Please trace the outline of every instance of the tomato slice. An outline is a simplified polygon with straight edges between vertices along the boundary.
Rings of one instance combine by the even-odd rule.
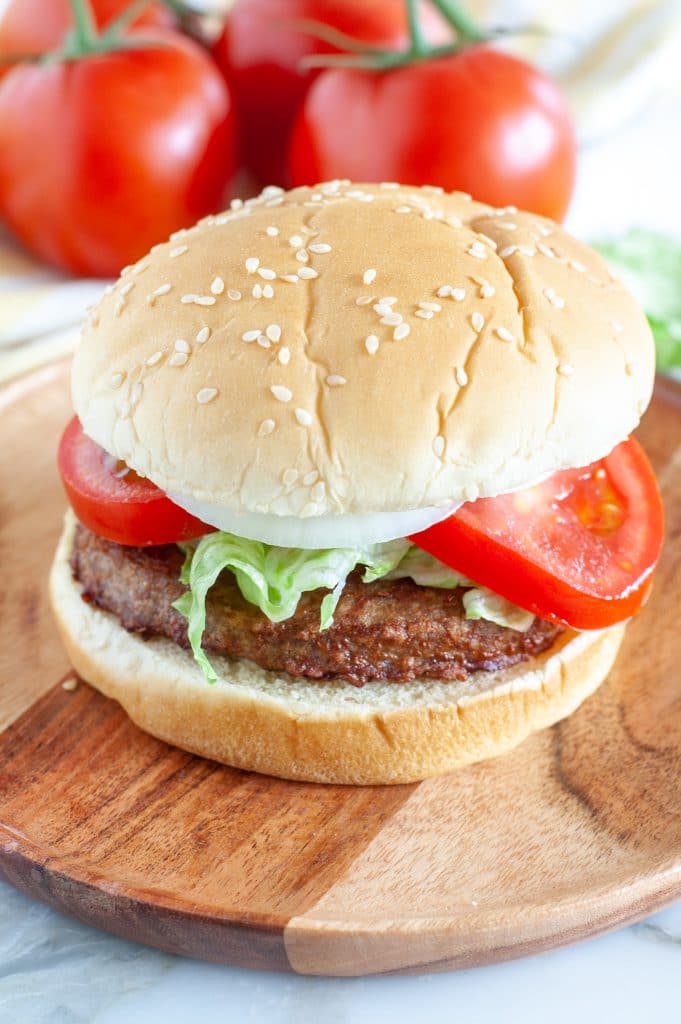
[[[495,498],[486,498],[465,504],[452,516],[409,539],[441,561],[544,619],[579,629],[604,628],[635,615],[646,599],[661,549],[664,525],[662,504],[654,473],[644,452],[636,441],[631,438],[619,444],[608,457],[584,468],[558,472],[539,485]]]
[[[68,425],[61,439],[58,452],[58,465],[63,484],[72,507],[79,521],[97,535],[124,545],[137,546],[158,545],[192,539],[214,530],[175,504],[152,482],[139,476],[122,462],[118,462],[84,434],[78,418],[74,417]]]

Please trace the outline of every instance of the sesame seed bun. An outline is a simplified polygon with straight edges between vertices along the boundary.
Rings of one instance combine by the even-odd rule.
[[[50,587],[52,605],[68,654],[78,674],[107,696],[118,701],[137,725],[158,738],[187,750],[236,767],[290,779],[341,784],[384,784],[413,782],[509,751],[535,730],[549,726],[574,711],[607,675],[621,642],[625,626],[579,634],[568,631],[545,653],[507,671],[477,673],[464,683],[430,681],[399,684],[369,683],[359,689],[340,682],[321,683],[264,670],[247,660],[212,658],[220,679],[209,686],[189,653],[164,638],[144,639],[123,629],[116,617],[83,601],[69,564],[75,519],[69,514],[51,572]]]
[[[127,271],[90,317],[74,364],[74,406],[88,436],[176,498],[212,503],[233,512],[297,518],[392,513],[450,504],[524,487],[559,469],[587,464],[605,455],[635,428],[652,394],[654,353],[650,330],[640,309],[598,256],[553,223],[534,214],[495,210],[461,195],[423,189],[335,183],[283,193],[275,189],[175,236]]]

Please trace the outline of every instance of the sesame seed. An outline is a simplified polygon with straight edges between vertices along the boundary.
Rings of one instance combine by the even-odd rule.
[[[168,365],[175,367],[184,366],[188,361],[188,355],[182,352],[174,352],[168,361]]]
[[[62,683],[62,687],[65,691],[69,692],[73,692],[77,689],[79,680],[76,678],[69,678]]]
[[[131,404],[137,404],[141,398],[143,390],[143,386],[141,382],[137,381],[134,385],[131,391]]]
[[[263,287],[262,292],[262,296],[267,299],[270,299],[274,297],[274,291],[273,287],[269,284],[268,284]]]
[[[494,287],[490,283],[486,281],[482,281],[480,284],[480,298],[489,298],[494,296],[496,291]]]
[[[374,355],[378,351],[379,345],[379,339],[376,335],[372,334],[365,339],[365,346],[367,351],[370,355]]]
[[[415,316],[427,320],[434,318],[434,312],[427,310],[419,309],[415,311]]]
[[[439,195],[443,194],[444,190],[441,186],[429,185],[424,185],[422,188],[423,191],[433,194]]]
[[[558,365],[558,373],[564,376],[572,376],[574,373],[574,368],[571,364],[567,363],[563,363]]]
[[[260,264],[260,260],[255,257],[250,257],[245,260],[245,268],[249,274],[255,273],[258,269]]]
[[[292,391],[288,388],[282,385],[272,385],[269,390],[277,400],[285,403],[290,401],[293,396]]]
[[[322,481],[318,481],[311,490],[311,498],[315,501],[319,502],[323,500],[325,496],[326,488],[326,484]]]
[[[157,351],[147,358],[146,365],[150,367],[157,365],[163,357],[163,354],[161,350]]]
[[[460,387],[466,386],[468,382],[468,375],[463,367],[456,367],[455,371],[455,375],[457,383]]]
[[[200,404],[206,404],[212,401],[219,393],[217,388],[206,387],[199,390],[196,396],[197,402]]]
[[[404,205],[395,208],[395,213],[402,214],[408,214],[412,212],[412,207]]]
[[[537,250],[545,256],[550,259],[554,259],[556,255],[554,250],[549,246],[543,242],[539,241],[536,246]]]
[[[483,240],[483,242],[496,251],[497,247],[497,243],[491,238],[483,232],[478,232],[479,238]]]
[[[269,340],[265,335],[260,334],[256,340],[259,347],[266,349],[268,349],[272,346]]]
[[[130,281],[121,286],[119,290],[119,294],[121,298],[126,297],[134,286],[136,282]]]
[[[515,337],[510,330],[503,326],[501,326],[496,329],[497,336],[503,341],[507,342],[511,342],[515,341]]]
[[[209,339],[211,332],[210,328],[207,326],[203,326],[198,332],[196,336],[196,340],[199,344],[203,344]]]
[[[252,292],[252,296],[257,299],[263,298],[263,291],[262,286],[258,283],[253,286]]]
[[[136,276],[142,273],[148,269],[150,265],[149,262],[143,261],[135,265],[131,271],[134,276]]]
[[[276,425],[274,420],[269,418],[262,421],[258,429],[258,436],[263,437],[268,435],[272,433]]]
[[[409,335],[411,331],[411,326],[407,323],[400,323],[395,329],[393,333],[393,339],[397,341],[403,340]]]
[[[355,301],[356,306],[362,306],[370,304],[373,302],[374,298],[373,296],[359,296]]]
[[[158,297],[163,296],[169,293],[172,288],[172,284],[167,283],[160,286],[154,290],[153,295]]]
[[[544,289],[543,294],[554,307],[560,309],[564,308],[565,304],[565,300],[560,296],[556,294],[555,289],[549,287],[549,288]]]
[[[514,231],[517,230],[517,225],[515,222],[503,221],[499,221],[498,226],[506,230]]]
[[[244,204],[243,199],[236,197],[231,200],[230,204],[230,208],[235,211],[243,208]]]
[[[126,401],[122,401],[120,408],[120,414],[121,418],[128,418],[130,414],[131,409],[130,404]]]
[[[242,293],[238,290],[234,289],[229,289],[227,293],[229,299],[233,301],[238,301],[242,298]]]
[[[249,330],[242,334],[242,340],[248,343],[252,342],[257,340],[261,333],[261,329],[255,329]]]
[[[445,223],[450,226],[456,228],[461,228],[463,225],[461,218],[455,216],[451,216],[446,218]]]
[[[174,259],[184,254],[188,251],[188,246],[182,245],[172,249],[169,254],[169,257]]]
[[[381,182],[379,186],[381,189],[392,190],[400,188],[399,183],[395,182]]]
[[[478,241],[474,241],[467,250],[468,254],[478,259],[486,259],[487,256],[487,252],[484,245]]]
[[[294,235],[289,238],[289,245],[294,248],[299,249],[304,245],[304,239],[298,235]]]
[[[258,274],[262,279],[270,281],[276,279],[276,272],[268,268],[259,268],[257,271]]]
[[[579,261],[571,258],[568,262],[569,266],[576,271],[581,273],[586,272],[586,267],[583,263]]]
[[[190,353],[190,347],[186,340],[182,339],[178,339],[175,343],[174,347],[176,351],[186,353]]]
[[[388,311],[386,314],[381,317],[380,323],[389,326],[400,326],[403,322],[403,316],[397,312]]]
[[[280,341],[282,332],[281,327],[277,324],[270,324],[266,329],[266,335],[270,341],[275,342],[275,343]]]
[[[499,256],[503,259],[511,256],[517,251],[518,247],[512,244],[503,248],[499,252]]]
[[[313,419],[309,412],[301,408],[295,408],[295,417],[298,423],[302,426],[310,426],[313,420]]]
[[[300,513],[300,518],[306,518],[311,517],[316,515],[318,511],[318,506],[313,502],[307,502],[303,507]]]
[[[119,388],[123,382],[125,378],[125,374],[120,372],[112,374],[110,381],[110,387],[115,390]]]
[[[296,274],[288,274],[286,275],[282,275],[280,279],[289,283],[297,284],[299,279]]]
[[[297,261],[303,263],[309,263],[309,255],[306,249],[301,249],[296,252],[295,256]]]
[[[303,484],[306,486],[311,486],[316,483],[319,478],[319,474],[317,470],[313,470],[304,475],[303,480]]]
[[[220,295],[224,292],[225,288],[225,284],[222,278],[218,276],[213,281],[210,289],[213,295]]]
[[[476,310],[471,317],[471,321],[473,328],[477,334],[481,332],[484,326],[485,322],[483,315]]]
[[[383,297],[379,299],[379,305],[386,306],[390,307],[398,302],[397,297],[391,296],[386,296],[388,297]]]
[[[441,305],[433,302],[419,302],[419,309],[429,311],[434,313],[436,312],[440,312],[442,309]]]
[[[347,380],[342,375],[336,374],[332,374],[326,377],[326,384],[332,387],[337,386],[342,386],[346,384]]]
[[[325,254],[329,253],[333,250],[330,244],[324,243],[315,243],[309,246],[309,251],[315,254]]]
[[[279,362],[283,365],[289,365],[291,355],[290,350],[286,347],[282,347],[278,354],[278,358]]]
[[[275,226],[268,226],[266,230],[266,234],[271,237],[277,237],[279,234],[279,229]]]
[[[536,255],[536,248],[526,245],[520,245],[517,250],[522,254],[528,256],[532,256]]]
[[[319,276],[316,270],[310,267],[302,267],[298,272],[298,277],[305,280],[317,278]]]
[[[292,468],[288,468],[290,469],[285,470],[282,478],[285,486],[293,486],[296,482],[298,478],[298,471]]]
[[[376,270],[374,268],[370,268],[365,270],[363,276],[363,285],[370,285],[375,281],[377,274]]]
[[[441,434],[435,437],[433,444],[433,450],[435,455],[439,458],[443,455],[444,450],[445,446],[445,439]]]

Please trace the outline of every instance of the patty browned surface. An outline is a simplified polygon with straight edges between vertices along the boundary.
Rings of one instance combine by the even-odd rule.
[[[252,660],[263,668],[316,679],[341,678],[359,686],[371,680],[403,682],[419,678],[462,680],[475,671],[502,669],[530,658],[553,644],[561,628],[537,618],[524,634],[482,620],[466,621],[461,591],[418,586],[408,579],[363,583],[359,571],[349,577],[330,628],[320,632],[320,604],[327,591],[304,593],[293,617],[276,624],[243,598],[231,573],[225,571],[207,598],[207,623],[202,645],[208,651]],[[127,547],[101,539],[80,525],[76,533],[71,562],[74,575],[82,583],[85,599],[116,615],[127,631],[166,637],[187,648],[187,621],[171,605],[186,589],[178,580],[184,556],[175,545],[146,548]]]

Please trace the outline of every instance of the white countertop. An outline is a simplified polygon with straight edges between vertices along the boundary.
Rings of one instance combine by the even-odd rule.
[[[457,973],[408,978],[322,979],[270,974],[184,961],[114,939],[71,922],[0,884],[0,1024],[76,1024],[81,1021],[102,1024],[172,1024],[263,1021],[302,1024],[310,1021],[399,1024],[412,1021],[521,1024],[605,1021],[681,1020],[679,981],[681,977],[681,903],[644,923],[580,945],[511,963]],[[681,204],[678,200],[678,169],[681,164],[681,117],[678,103],[671,101],[625,125],[612,139],[589,147],[582,155],[579,184],[568,225],[586,239],[619,233],[636,223],[681,234]]]

